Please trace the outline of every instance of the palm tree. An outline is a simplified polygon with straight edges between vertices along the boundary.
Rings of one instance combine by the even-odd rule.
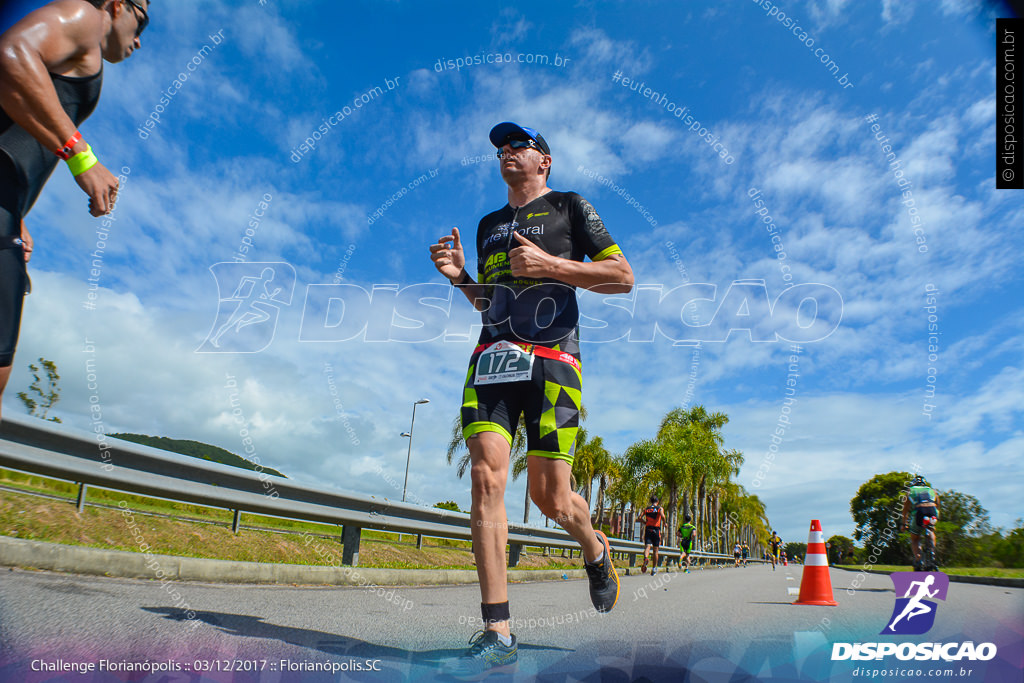
[[[721,517],[722,495],[733,496],[737,498],[742,497],[742,487],[730,481],[732,477],[738,475],[741,466],[744,459],[742,453],[736,450],[731,450],[720,453],[721,458],[716,460],[711,472],[712,476],[709,487],[710,504],[712,505],[714,526],[717,530],[723,528]],[[727,546],[733,542],[727,538],[726,544]],[[736,529],[737,535],[740,530]]]
[[[692,455],[700,448],[699,442],[702,436],[699,426],[694,424],[680,425],[671,424],[660,430],[656,443],[657,454],[652,466],[657,473],[657,482],[668,491],[668,499],[666,522],[668,529],[668,534],[665,539],[665,545],[674,545],[676,513],[679,507],[679,494],[691,479],[693,463]]]
[[[469,468],[471,460],[468,448],[463,437],[461,416],[456,416],[452,424],[451,432],[446,454],[446,461],[448,465],[451,465],[455,456],[461,453],[457,467],[457,477],[461,479]]]
[[[660,473],[655,464],[659,456],[660,448],[654,440],[641,440],[629,446],[622,456],[623,464],[622,468],[624,477],[630,481],[622,487],[629,497],[631,523],[635,522],[639,510],[643,509],[649,496],[658,489]]]
[[[634,462],[629,458],[628,453],[617,457],[615,468],[617,473],[608,488],[607,492],[613,502],[613,507],[617,501],[620,524],[620,536],[626,538],[632,538],[631,532],[633,521],[634,503],[642,499],[646,492],[646,486],[641,476],[637,474]],[[627,506],[631,506],[629,520],[627,524],[626,510]]]
[[[619,475],[618,462],[603,446],[595,456],[594,463],[594,473],[599,483],[597,503],[598,518],[597,519],[597,528],[600,529],[603,524],[605,505],[604,507],[605,494],[610,482],[615,480]]]
[[[673,442],[685,450],[681,460],[688,466],[690,474],[687,478],[692,488],[697,528],[704,539],[713,535],[708,512],[708,479],[713,483],[725,478],[732,465],[720,450],[723,442],[720,430],[728,423],[728,417],[722,412],[708,413],[703,405],[697,405],[687,410],[678,407],[666,414],[659,429],[659,440]],[[684,508],[686,500],[684,495]]]
[[[599,436],[590,438],[586,429],[580,428],[577,435],[575,453],[572,468],[572,476],[575,482],[574,487],[584,498],[589,508],[591,504],[592,486],[594,478],[598,475],[597,466],[600,462],[606,467],[606,461],[611,457],[603,444],[603,438]]]

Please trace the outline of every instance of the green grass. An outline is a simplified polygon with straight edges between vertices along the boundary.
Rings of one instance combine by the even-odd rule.
[[[154,553],[182,556],[257,562],[319,565],[340,564],[342,552],[339,526],[243,514],[240,534],[231,533],[232,511],[127,494],[88,487],[85,510],[79,515],[74,504],[78,488],[76,484],[0,469],[0,484],[25,492],[0,491],[0,535],[80,546],[137,551],[139,533]],[[463,569],[475,569],[470,542],[461,540],[424,538],[424,548],[416,549],[416,535],[364,530],[361,535],[360,562],[361,567]],[[582,566],[578,555],[572,559],[560,557],[560,550],[544,558],[540,548],[526,548],[518,569],[576,569]],[[119,503],[136,512],[147,512],[164,516],[135,515],[136,531],[130,529]],[[61,502],[27,494],[31,492],[62,496]],[[302,532],[325,537],[308,543]],[[316,550],[318,544],[330,554],[327,560]],[[274,531],[257,530],[246,527],[265,527]],[[108,505],[116,509],[97,507],[95,503]]]
[[[129,494],[90,486],[87,490],[86,503],[120,507],[121,503],[133,510],[230,526],[233,518],[233,511],[225,509],[208,507]],[[8,470],[0,469],[0,484],[21,490],[60,496],[71,501],[77,500],[78,484]],[[243,528],[261,527],[274,530],[341,537],[341,526],[251,514],[243,512],[240,523]],[[397,540],[400,534],[368,530],[364,530],[361,538],[376,540]],[[470,549],[470,542],[454,539],[431,539],[431,544],[457,548]]]
[[[1024,569],[1016,568],[965,567],[940,567],[939,571],[948,574],[974,576],[1008,578],[1024,578]],[[905,572],[914,571],[912,566],[880,565],[873,565],[870,569],[883,572]],[[839,567],[854,570],[863,569],[863,565],[835,565]]]

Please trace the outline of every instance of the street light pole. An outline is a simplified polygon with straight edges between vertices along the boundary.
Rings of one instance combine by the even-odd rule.
[[[417,405],[429,403],[429,399],[420,399],[413,404],[412,417],[411,424],[409,432],[403,432],[401,436],[408,436],[409,442],[407,456],[407,464],[405,474],[405,480],[403,486],[403,491],[402,502],[405,502],[406,496],[409,468],[411,459],[411,451],[412,441],[415,419],[416,407]]]

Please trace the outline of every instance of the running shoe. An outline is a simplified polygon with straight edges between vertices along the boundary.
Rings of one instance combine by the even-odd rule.
[[[590,592],[593,605],[598,612],[609,612],[617,602],[620,588],[619,579],[611,561],[610,545],[604,533],[596,530],[595,534],[604,546],[604,557],[600,565],[593,565],[585,561],[584,565],[590,582]]]
[[[513,634],[511,646],[506,646],[499,640],[497,632],[492,630],[478,631],[469,641],[470,646],[466,653],[459,658],[446,661],[440,672],[460,681],[479,681],[493,674],[513,674],[517,668],[518,650],[518,641]]]
[[[642,574],[646,574],[648,565],[648,559],[645,557],[641,567],[641,570]]]
[[[657,571],[657,567],[653,567],[651,573],[652,576],[656,575]]]

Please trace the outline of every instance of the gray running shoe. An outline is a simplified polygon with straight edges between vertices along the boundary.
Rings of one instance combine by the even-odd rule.
[[[590,583],[590,592],[593,605],[598,612],[609,612],[616,604],[620,588],[619,579],[611,561],[609,544],[604,532],[596,531],[597,536],[604,546],[604,557],[600,565],[592,565],[585,560],[584,564]]]
[[[513,634],[511,646],[506,646],[499,640],[497,632],[492,630],[478,631],[469,641],[470,646],[466,653],[459,658],[447,661],[441,668],[441,673],[461,681],[479,681],[493,674],[513,674],[517,668],[518,650],[518,641]]]

